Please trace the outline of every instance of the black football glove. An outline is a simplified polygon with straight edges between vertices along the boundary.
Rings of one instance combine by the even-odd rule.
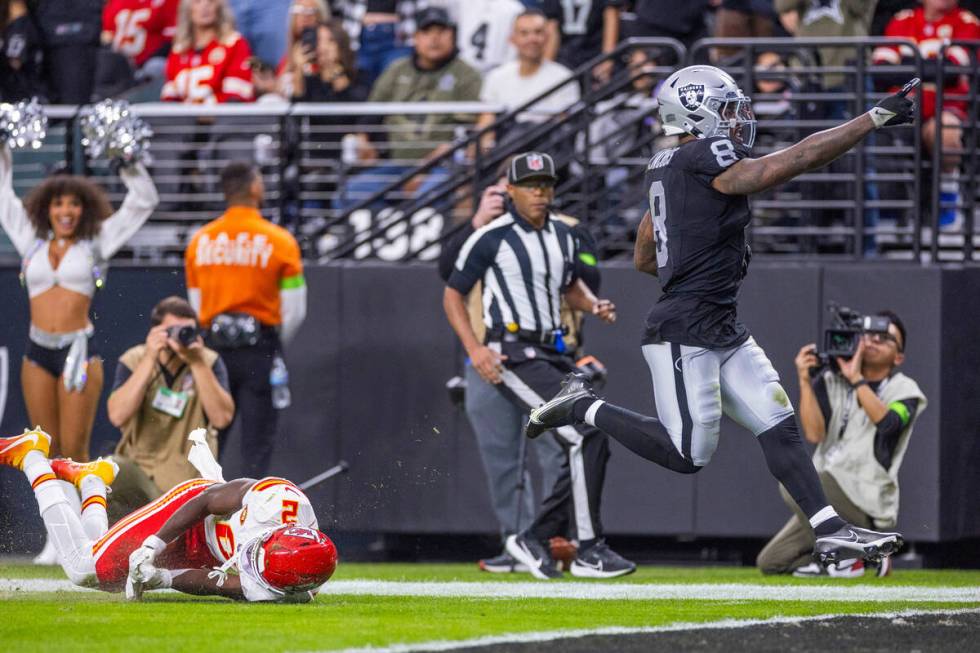
[[[919,78],[913,78],[897,93],[881,100],[869,113],[877,129],[878,128],[905,124],[914,122],[915,102],[906,96],[921,83]]]

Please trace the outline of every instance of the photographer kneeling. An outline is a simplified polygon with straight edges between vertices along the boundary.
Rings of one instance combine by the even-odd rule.
[[[829,365],[821,368],[811,380],[811,370],[820,364],[814,343],[804,346],[795,359],[800,385],[799,418],[807,441],[817,445],[813,460],[828,500],[842,518],[862,528],[886,529],[894,527],[897,521],[899,497],[898,474],[915,420],[928,403],[915,381],[898,371],[905,357],[906,331],[899,317],[891,311],[881,311],[877,315],[888,319],[887,332],[865,332],[859,336],[856,352],[850,359],[835,358],[837,372]],[[768,574],[792,573],[796,576],[818,576],[855,577],[865,573],[862,560],[843,561],[826,569],[810,561],[815,539],[808,522],[781,486],[782,497],[795,513],[759,554],[756,563],[761,571]],[[890,573],[891,558],[886,556],[878,570],[879,577]]]
[[[184,298],[173,296],[161,300],[151,312],[151,328],[144,343],[130,348],[120,357],[107,407],[110,421],[123,432],[112,459],[121,467],[109,497],[110,523],[146,504],[179,483],[200,476],[186,458],[191,445],[186,435],[195,428],[208,427],[208,441],[213,453],[217,453],[217,429],[226,427],[232,420],[235,408],[229,389],[227,369],[217,353],[203,345],[195,311]]]

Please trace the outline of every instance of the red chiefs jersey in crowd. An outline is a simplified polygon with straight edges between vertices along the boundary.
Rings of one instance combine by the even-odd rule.
[[[103,42],[110,43],[113,49],[133,59],[137,67],[141,66],[152,56],[158,52],[173,39],[177,18],[177,11],[180,0],[108,0],[103,10],[102,21]]]
[[[936,59],[944,42],[951,40],[980,40],[980,20],[969,11],[955,8],[936,21],[926,21],[923,7],[898,12],[886,26],[885,36],[910,39],[916,42],[921,56],[925,59]],[[873,59],[876,64],[888,63],[895,64],[915,56],[910,46],[881,46],[875,49]],[[935,83],[923,83],[921,94],[923,118],[928,119],[935,115]],[[963,76],[947,75],[946,94],[966,95],[969,91],[969,81]],[[951,46],[946,49],[946,59],[955,65],[968,66],[971,62],[969,51],[960,46]],[[965,101],[946,100],[944,95],[944,108],[960,112],[965,111]]]
[[[222,39],[213,41],[201,50],[188,49],[179,51],[175,48],[167,59],[166,80],[161,93],[161,100],[189,103],[221,103],[231,101],[253,101],[254,95],[250,62],[251,52],[246,40],[235,31]]]

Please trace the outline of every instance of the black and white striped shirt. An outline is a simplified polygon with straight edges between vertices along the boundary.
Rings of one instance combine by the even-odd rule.
[[[548,333],[562,327],[560,317],[561,295],[576,278],[577,241],[568,225],[550,216],[540,231],[519,216],[509,212],[473,233],[462,246],[447,285],[465,296],[479,280],[483,282],[483,320],[490,331],[529,331]]]

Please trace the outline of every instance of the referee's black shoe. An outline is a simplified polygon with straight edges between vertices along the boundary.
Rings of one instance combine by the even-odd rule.
[[[594,544],[584,551],[580,551],[570,567],[571,574],[576,577],[593,578],[612,578],[633,573],[636,569],[636,564],[624,558],[610,548],[603,539],[599,539]]]
[[[814,560],[821,564],[826,565],[849,559],[859,557],[868,562],[874,563],[897,552],[903,545],[903,538],[899,533],[889,532],[879,532],[854,526],[846,523],[843,527],[828,535],[816,538],[813,554]]]
[[[571,424],[574,422],[573,407],[578,400],[587,398],[598,399],[590,383],[585,376],[578,373],[571,372],[562,381],[562,389],[550,400],[530,412],[529,420],[524,430],[526,436],[533,439],[550,429]]]
[[[545,580],[563,577],[562,572],[558,569],[547,545],[526,533],[509,536],[506,541],[506,551],[517,561],[526,566],[528,571],[536,578]]]

